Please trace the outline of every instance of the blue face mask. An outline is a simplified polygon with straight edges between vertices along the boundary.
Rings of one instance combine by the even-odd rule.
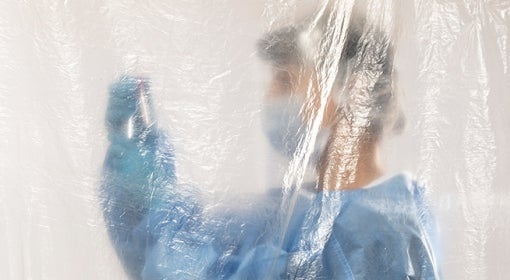
[[[303,103],[295,98],[277,98],[265,104],[263,111],[263,122],[264,130],[273,148],[284,155],[288,158],[292,158],[296,151],[300,142],[304,140],[306,128],[300,113]],[[311,158],[311,162],[317,162],[327,146],[327,142],[330,134],[328,129],[322,129],[317,136],[317,138]]]

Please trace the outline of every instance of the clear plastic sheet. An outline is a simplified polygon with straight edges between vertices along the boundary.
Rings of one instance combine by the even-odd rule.
[[[379,0],[346,1],[259,0],[239,1],[92,1],[5,1],[0,4],[0,274],[0,279],[269,279],[475,279],[507,279],[510,272],[510,193],[507,182],[510,162],[510,73],[510,0],[399,1]]]

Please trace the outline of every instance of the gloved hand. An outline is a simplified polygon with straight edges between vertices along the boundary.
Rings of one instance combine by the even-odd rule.
[[[109,139],[112,140],[117,137],[121,137],[130,139],[134,137],[138,137],[143,136],[143,132],[152,126],[153,122],[152,117],[152,105],[150,101],[149,90],[150,85],[148,79],[140,77],[127,76],[123,76],[115,83],[110,86],[109,93],[109,102],[106,117],[106,124],[109,134]]]

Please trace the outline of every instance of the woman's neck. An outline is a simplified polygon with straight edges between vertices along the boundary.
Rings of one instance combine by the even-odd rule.
[[[379,162],[379,151],[378,142],[374,140],[366,140],[365,137],[353,136],[354,134],[348,133],[343,136],[336,133],[331,140],[325,153],[318,165],[319,181],[319,187],[323,190],[352,190],[361,188],[369,184],[383,175],[383,170]]]

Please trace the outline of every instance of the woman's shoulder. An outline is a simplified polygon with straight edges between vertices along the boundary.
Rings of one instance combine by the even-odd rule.
[[[424,189],[413,177],[410,173],[405,172],[401,172],[397,174],[379,179],[365,187],[355,190],[343,192],[339,203],[342,203],[337,219],[340,223],[357,225],[363,227],[369,224],[380,227],[384,224],[394,224],[389,227],[393,229],[396,224],[403,224],[414,221],[415,227],[420,227],[420,219],[422,208],[426,205],[424,197]]]
[[[410,172],[402,171],[394,174],[383,176],[375,180],[371,183],[364,187],[354,190],[344,191],[344,198],[347,199],[351,197],[358,199],[365,197],[372,199],[379,198],[377,197],[391,200],[412,199],[416,196],[424,194],[424,188],[422,184],[420,184]]]
[[[332,238],[339,244],[355,275],[366,275],[364,263],[369,262],[375,265],[371,268],[374,276],[384,270],[393,275],[405,275],[410,271],[414,271],[419,278],[425,278],[435,274],[435,257],[429,243],[430,233],[427,229],[427,218],[423,215],[426,204],[424,197],[424,188],[408,173],[403,172],[386,178],[383,178],[364,188],[353,191],[345,192],[340,211],[335,220]]]

